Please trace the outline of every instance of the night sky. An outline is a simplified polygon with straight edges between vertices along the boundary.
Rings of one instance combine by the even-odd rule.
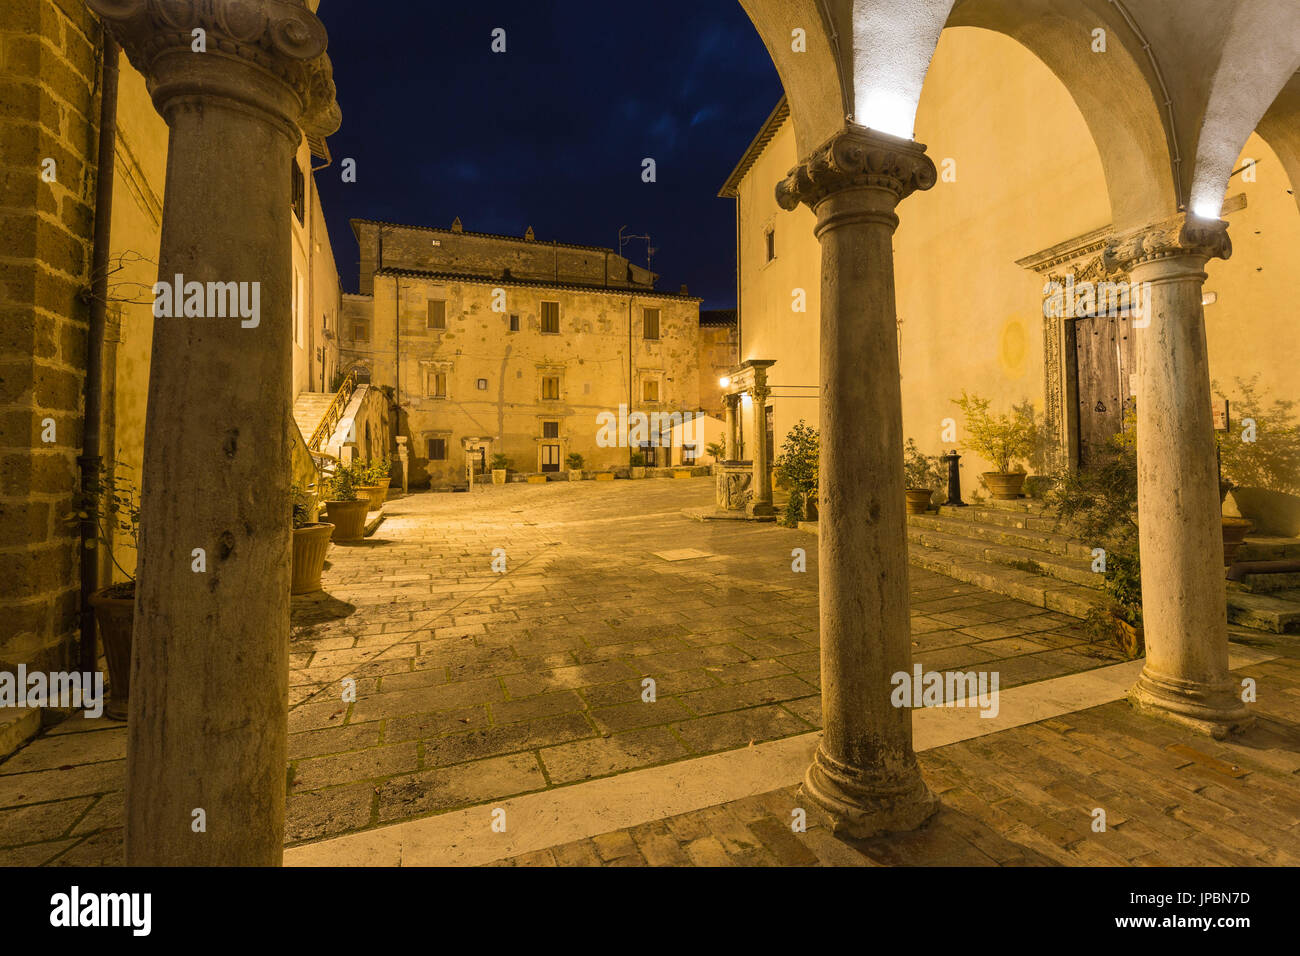
[[[353,217],[446,228],[459,215],[467,230],[521,236],[531,224],[538,238],[614,248],[620,226],[652,237],[659,290],[675,292],[685,282],[706,308],[734,308],[734,203],[715,195],[781,94],[780,82],[766,50],[739,3],[716,0],[571,0],[469,3],[357,0],[326,0],[319,13],[327,29],[344,126],[328,140],[334,164],[316,175],[344,290],[357,289],[357,247],[348,222]],[[340,162],[349,156],[357,161],[357,183],[341,183]],[[624,246],[627,257],[644,266],[646,243],[639,239]],[[642,183],[642,159],[655,158],[658,182]],[[505,28],[507,53],[491,53],[492,30]]]

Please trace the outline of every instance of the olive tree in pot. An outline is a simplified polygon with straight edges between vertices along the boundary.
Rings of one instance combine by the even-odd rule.
[[[368,499],[368,511],[375,511],[381,508],[387,496],[391,480],[392,459],[382,458],[359,467],[358,478],[360,482],[357,490]]]
[[[817,499],[820,448],[818,431],[801,419],[788,433],[774,462],[774,474],[779,485],[791,492],[779,523],[788,527],[795,527],[801,520],[818,520]]]
[[[583,477],[584,458],[581,454],[574,452],[568,454],[566,458],[569,480],[572,481],[581,481]]]
[[[311,520],[315,502],[315,494],[296,483],[291,488],[293,530],[291,564],[291,595],[298,595],[322,590],[321,577],[327,552],[335,526],[329,523]]]
[[[493,484],[506,484],[508,471],[511,467],[511,460],[501,452],[493,455],[490,462]]]
[[[637,451],[630,454],[629,461],[629,477],[633,479],[641,479],[645,478],[646,474],[645,455],[641,452]]]
[[[990,412],[991,401],[977,396],[968,396],[964,390],[961,397],[952,401],[965,413],[965,429],[968,437],[963,446],[994,464],[996,471],[983,473],[982,477],[993,498],[1003,500],[1020,498],[1027,474],[1022,464],[1035,454],[1039,442],[1032,404],[1026,402],[1013,406],[1011,414],[994,414]]]
[[[939,456],[929,456],[921,453],[914,439],[908,437],[904,451],[904,464],[906,508],[908,514],[924,514],[929,508],[935,491],[942,487],[946,479],[946,470],[942,467]]]
[[[76,498],[75,511],[66,516],[70,524],[93,519],[97,528],[96,540],[108,553],[113,566],[127,579],[95,591],[89,598],[102,644],[109,673],[110,697],[103,712],[112,719],[126,720],[128,713],[134,603],[136,580],[118,561],[112,549],[120,533],[138,553],[140,508],[138,491],[130,477],[124,474],[115,474],[102,467],[89,490]]]
[[[339,463],[325,479],[325,520],[334,525],[332,540],[336,542],[351,542],[361,540],[364,536],[366,516],[369,509],[369,498],[360,496],[359,489],[362,468],[358,465],[344,465]]]
[[[1093,571],[1102,575],[1105,600],[1090,611],[1086,624],[1094,639],[1116,644],[1131,660],[1144,652],[1137,496],[1137,461],[1135,433],[1132,427],[1112,438],[1100,462],[1085,470],[1058,474],[1046,501],[1060,523],[1093,548]]]

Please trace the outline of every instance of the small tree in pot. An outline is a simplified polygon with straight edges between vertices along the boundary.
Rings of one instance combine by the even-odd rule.
[[[906,508],[908,514],[923,514],[929,509],[935,491],[943,486],[946,474],[939,457],[921,454],[914,439],[908,438],[905,445],[904,459],[905,492],[907,501]]]
[[[501,453],[497,453],[492,456],[490,463],[493,484],[505,484],[507,479],[508,470],[512,467],[511,461],[508,457]]]
[[[332,538],[335,542],[351,542],[363,539],[367,512],[369,509],[369,497],[360,496],[358,490],[362,480],[363,468],[358,465],[347,466],[339,463],[325,479],[325,516],[327,521],[335,526]]]
[[[801,419],[788,433],[774,463],[774,473],[778,483],[791,492],[780,523],[793,528],[802,520],[817,520],[816,504],[819,474],[819,435],[816,429],[808,425]]]
[[[961,397],[952,401],[964,412],[967,439],[962,446],[993,463],[996,470],[984,473],[982,479],[995,499],[1014,499],[1020,497],[1027,474],[1022,464],[1034,455],[1038,444],[1037,431],[1032,406],[1027,402],[1014,406],[1010,414],[994,414],[990,412],[991,401],[977,396],[968,396],[964,390]]]
[[[567,454],[566,461],[570,481],[580,481],[583,477],[584,458],[581,454],[575,452]]]
[[[645,478],[646,472],[645,456],[641,451],[631,452],[629,459],[630,473],[630,478],[637,479]]]
[[[321,576],[330,541],[335,528],[333,524],[313,520],[312,513],[315,506],[315,493],[294,482],[291,491],[293,537],[292,542],[291,595],[310,593],[321,590]]]

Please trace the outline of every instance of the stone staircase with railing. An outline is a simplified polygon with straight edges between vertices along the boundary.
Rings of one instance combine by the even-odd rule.
[[[1103,576],[1092,571],[1092,546],[1066,535],[1042,503],[1028,498],[1008,501],[992,501],[960,508],[941,505],[937,511],[908,517],[910,563],[1037,606],[1082,618],[1099,600]],[[1229,622],[1245,627],[1281,633],[1300,632],[1300,574],[1246,574],[1241,581],[1227,583]],[[1242,562],[1300,558],[1300,538],[1247,537],[1235,560]]]

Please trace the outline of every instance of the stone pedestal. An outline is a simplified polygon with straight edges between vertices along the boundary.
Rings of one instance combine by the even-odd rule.
[[[1141,291],[1141,313],[1133,324],[1137,336],[1138,496],[1146,664],[1129,697],[1136,706],[1219,738],[1248,724],[1251,719],[1228,669],[1228,642],[1220,498],[1203,305],[1204,264],[1212,257],[1226,258],[1232,253],[1224,222],[1180,216],[1118,238],[1105,251],[1108,262],[1125,268]]]
[[[741,512],[746,510],[752,495],[752,463],[747,461],[729,461],[718,463],[715,470],[716,486],[716,503],[719,510]]]
[[[155,321],[148,394],[126,792],[126,859],[130,865],[276,865],[281,861],[284,827],[291,528],[289,516],[292,330],[290,164],[301,141],[300,123],[323,135],[338,127],[323,26],[302,5],[274,0],[214,3],[191,0],[88,0],[143,75],[170,133],[159,263],[161,283],[245,283],[249,302],[256,292],[259,312],[253,317],[160,317]],[[205,31],[206,53],[191,48],[197,28]],[[207,568],[194,570],[193,550],[204,549]]]
[[[902,460],[903,439],[892,255],[896,204],[916,189],[930,188],[936,180],[935,168],[920,145],[867,130],[847,128],[816,150],[777,187],[777,199],[786,210],[806,202],[817,216],[816,232],[822,247],[819,567],[823,736],[804,783],[804,794],[828,812],[835,828],[859,837],[918,827],[938,809],[938,801],[923,782],[913,750],[910,708],[891,706],[891,675],[911,670],[909,588]]]

